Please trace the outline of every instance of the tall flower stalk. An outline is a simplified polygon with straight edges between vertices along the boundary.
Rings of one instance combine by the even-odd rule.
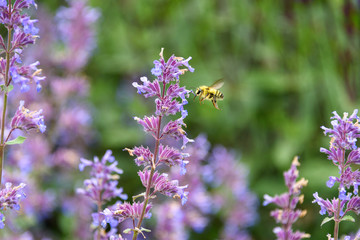
[[[93,225],[96,229],[94,239],[100,240],[103,239],[108,239],[116,230],[116,221],[111,221],[111,231],[106,232],[102,229],[100,224],[103,219],[103,215],[99,214],[103,211],[103,207],[106,203],[114,198],[127,199],[127,195],[123,193],[123,188],[117,188],[118,183],[119,175],[123,173],[122,169],[117,168],[117,163],[112,155],[112,153],[109,149],[102,158],[95,157],[93,161],[88,160],[82,158],[79,167],[80,171],[83,171],[85,167],[91,167],[91,178],[84,181],[84,188],[78,188],[76,193],[83,194],[89,198],[95,203],[97,207],[97,211],[92,214],[93,220]]]
[[[276,195],[272,197],[266,194],[264,196],[265,201],[263,203],[264,207],[265,206],[271,203],[276,204],[279,208],[272,211],[270,214],[275,220],[278,223],[282,226],[277,227],[273,230],[276,235],[278,240],[299,240],[305,238],[309,238],[311,235],[298,231],[293,232],[292,226],[299,218],[306,215],[306,210],[302,210],[296,209],[298,203],[303,203],[304,196],[300,193],[302,188],[307,185],[308,181],[303,178],[297,181],[297,179],[299,176],[299,172],[297,168],[300,165],[298,161],[298,157],[295,157],[291,165],[290,169],[286,172],[284,174],[285,183],[288,189],[288,191],[280,195]]]
[[[30,88],[29,83],[35,82],[38,93],[41,89],[41,82],[46,78],[41,75],[42,70],[37,68],[39,62],[37,61],[31,64],[27,65],[22,62],[22,52],[25,47],[30,44],[34,44],[39,30],[34,25],[37,21],[32,19],[22,11],[32,6],[37,7],[34,0],[20,0],[10,1],[2,0],[0,3],[0,23],[6,28],[7,34],[6,42],[0,34],[0,53],[6,56],[0,58],[1,91],[3,95],[3,101],[1,118],[0,151],[0,186],[2,182],[3,171],[5,159],[5,148],[7,145],[20,144],[27,138],[19,135],[14,139],[11,139],[16,129],[26,132],[32,129],[35,129],[43,133],[46,128],[42,114],[42,110],[38,111],[31,111],[24,106],[24,101],[20,101],[20,105],[13,118],[9,130],[6,122],[7,116],[8,99],[10,91],[14,88],[14,84],[20,87],[20,92],[27,92]],[[18,201],[26,196],[21,192],[26,184],[22,183],[12,188],[12,183],[6,183],[6,189],[0,190],[3,195],[0,201],[0,210],[5,210],[9,208],[19,209]],[[4,225],[5,218],[1,212],[0,227],[1,229]],[[17,207],[11,207],[12,205]]]
[[[320,127],[324,130],[324,134],[330,136],[330,145],[329,149],[324,148],[320,148],[320,152],[327,154],[328,158],[339,170],[339,176],[330,176],[326,185],[331,189],[337,181],[338,185],[338,196],[331,200],[320,198],[317,192],[313,194],[314,198],[313,203],[317,203],[321,207],[320,214],[323,215],[327,214],[321,225],[334,220],[334,231],[332,239],[329,233],[329,239],[339,240],[339,230],[340,222],[345,221],[356,221],[351,216],[346,214],[351,211],[358,215],[360,214],[360,198],[358,195],[358,187],[360,184],[360,170],[352,170],[351,165],[360,165],[360,150],[357,146],[357,140],[360,136],[360,133],[358,110],[355,110],[349,117],[348,113],[344,113],[342,119],[334,110],[331,124],[333,128]],[[352,192],[348,191],[352,188]]]
[[[108,217],[114,217],[120,222],[130,217],[133,222],[133,228],[125,230],[125,233],[133,232],[133,240],[137,239],[138,235],[151,231],[142,227],[143,220],[150,217],[150,210],[152,206],[151,199],[155,198],[157,193],[176,198],[180,198],[184,205],[186,201],[188,192],[184,191],[187,186],[180,186],[177,180],[170,180],[166,173],[160,173],[159,169],[161,165],[173,166],[177,165],[181,166],[181,173],[185,174],[186,159],[188,155],[183,153],[178,149],[172,146],[162,144],[161,141],[168,137],[174,138],[176,140],[182,140],[182,150],[190,140],[183,129],[186,125],[183,121],[187,115],[187,111],[184,108],[190,91],[179,85],[179,77],[187,71],[193,72],[194,70],[188,63],[191,58],[186,59],[172,55],[166,62],[163,56],[163,48],[160,53],[160,59],[154,61],[155,67],[151,70],[152,74],[156,76],[155,80],[151,82],[145,77],[141,77],[142,84],[134,82],[133,86],[137,88],[139,94],[144,94],[144,98],[156,97],[155,102],[156,108],[155,115],[148,117],[141,118],[135,117],[134,119],[143,126],[145,132],[151,134],[155,142],[155,146],[153,152],[148,148],[142,146],[131,149],[126,148],[130,155],[135,157],[135,163],[139,166],[144,166],[143,170],[138,172],[141,181],[146,190],[145,192],[133,197],[133,204],[127,203],[120,204],[113,210],[105,209],[104,214]],[[175,115],[178,113],[181,115],[178,119],[165,122],[166,116]],[[142,202],[134,201],[139,198],[143,198]]]

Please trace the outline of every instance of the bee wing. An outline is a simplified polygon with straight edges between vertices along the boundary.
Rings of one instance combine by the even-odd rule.
[[[213,83],[210,87],[210,88],[219,89],[223,86],[224,82],[223,78],[222,78],[218,80]]]

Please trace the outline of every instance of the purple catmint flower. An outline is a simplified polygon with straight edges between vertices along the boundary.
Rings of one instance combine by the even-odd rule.
[[[118,223],[115,219],[107,215],[102,214],[102,206],[107,202],[114,198],[127,199],[127,195],[123,193],[123,188],[117,188],[119,176],[123,171],[116,167],[117,163],[112,155],[112,153],[109,149],[102,158],[101,161],[98,157],[94,157],[94,161],[87,160],[82,158],[79,167],[80,171],[83,171],[85,167],[91,167],[91,171],[90,174],[92,178],[84,180],[84,184],[85,188],[83,189],[81,188],[77,189],[77,193],[82,194],[90,198],[93,202],[97,204],[98,210],[92,214],[93,222],[93,226],[96,227],[96,231],[94,233],[98,238],[105,239],[116,232],[115,229]],[[107,223],[109,223],[111,227],[111,232],[107,233],[101,229],[101,226],[105,228]],[[108,211],[115,210],[115,207],[110,207],[105,210]],[[103,220],[105,216],[106,220]]]
[[[154,61],[155,66],[151,71],[157,78],[151,82],[145,77],[140,78],[141,83],[134,82],[133,85],[139,94],[143,94],[145,98],[155,97],[156,110],[154,115],[141,118],[133,117],[143,128],[146,133],[150,133],[153,137],[155,141],[155,149],[152,151],[148,148],[143,147],[125,148],[131,156],[135,156],[135,163],[139,166],[144,166],[144,170],[137,172],[146,191],[133,198],[142,197],[144,202],[134,202],[133,205],[127,203],[122,205],[118,208],[124,207],[120,211],[119,222],[130,217],[124,214],[126,209],[130,213],[139,211],[137,215],[132,215],[133,223],[133,239],[137,239],[139,233],[143,235],[142,221],[150,209],[152,199],[159,193],[175,198],[180,198],[183,205],[187,200],[188,191],[183,191],[187,186],[180,186],[178,179],[169,180],[168,175],[158,171],[161,165],[176,166],[180,166],[182,174],[186,172],[185,167],[188,162],[186,159],[190,155],[182,153],[177,149],[172,146],[165,145],[161,143],[167,137],[175,138],[175,140],[183,140],[183,148],[192,140],[188,138],[182,126],[186,126],[183,120],[188,115],[184,107],[187,103],[186,97],[191,93],[183,87],[180,87],[179,76],[187,71],[195,71],[188,63],[191,58],[186,59],[172,55],[166,62],[163,55],[163,49],[161,49],[160,55],[160,59]],[[167,123],[163,123],[163,117],[172,115],[176,115],[180,113],[181,117],[175,120],[171,120]],[[114,211],[106,211],[105,215],[116,215]]]
[[[36,62],[28,66],[22,64],[21,56],[23,48],[30,44],[34,44],[39,30],[34,25],[38,20],[34,19],[32,20],[23,10],[33,5],[36,7],[35,1],[16,0],[10,8],[5,2],[0,3],[0,22],[5,25],[8,31],[8,35],[12,37],[10,47],[6,46],[2,37],[0,39],[0,47],[3,48],[4,52],[8,52],[7,59],[2,58],[0,62],[0,73],[3,77],[4,81],[4,85],[9,86],[13,82],[16,84],[20,85],[21,92],[27,92],[30,88],[28,84],[32,82],[35,82],[37,90],[41,91],[41,86],[40,82],[46,78],[40,75],[42,70],[35,67],[40,63]],[[9,76],[5,76],[7,72],[9,66]]]
[[[42,114],[42,110],[36,111],[31,111],[28,109],[24,107],[24,101],[20,101],[20,105],[13,118],[11,122],[11,128],[14,129],[19,129],[24,131],[28,131],[32,129],[36,129],[42,133],[44,133],[46,129],[46,127],[44,123],[44,118]]]
[[[328,159],[339,169],[340,177],[330,176],[326,184],[328,187],[332,188],[338,182],[338,198],[334,198],[331,200],[320,198],[317,192],[313,194],[314,198],[313,203],[317,203],[320,207],[320,214],[323,215],[327,214],[330,218],[327,222],[331,220],[335,220],[334,234],[334,238],[338,239],[340,221],[345,217],[346,213],[352,211],[357,214],[359,214],[360,204],[358,193],[358,187],[360,183],[360,170],[352,170],[351,164],[359,164],[359,150],[357,146],[357,140],[360,136],[360,128],[358,123],[359,117],[357,116],[358,110],[354,110],[352,114],[344,113],[342,119],[334,110],[331,124],[333,128],[321,127],[324,131],[324,134],[330,136],[330,145],[329,149],[324,148],[320,148],[320,152],[327,154]],[[353,187],[352,193],[347,190]],[[330,234],[328,238],[332,238]]]
[[[301,193],[301,189],[306,186],[308,181],[303,178],[299,180],[297,180],[299,176],[299,172],[297,168],[300,165],[296,156],[291,165],[290,169],[286,172],[284,174],[285,183],[288,189],[288,191],[280,195],[276,195],[272,197],[266,194],[264,196],[265,201],[263,203],[264,206],[273,203],[279,207],[271,212],[270,215],[274,218],[277,223],[281,224],[281,227],[276,227],[273,231],[279,240],[298,239],[309,238],[311,235],[298,231],[293,232],[292,226],[299,218],[305,216],[306,212],[305,210],[296,209],[298,203],[302,203],[304,197]]]
[[[63,7],[58,10],[56,17],[59,31],[61,39],[67,47],[65,50],[64,58],[60,60],[70,72],[75,72],[82,68],[87,63],[88,59],[96,45],[95,36],[94,25],[100,16],[99,10],[88,7],[88,0],[69,0],[70,7],[67,8]]]
[[[91,171],[90,174],[92,178],[84,181],[85,188],[83,189],[79,188],[77,191],[78,193],[83,194],[87,196],[94,201],[97,202],[100,200],[103,202],[112,198],[118,197],[122,199],[126,199],[127,195],[123,193],[123,188],[117,188],[119,175],[124,172],[120,169],[116,167],[117,163],[110,150],[107,150],[105,154],[100,161],[98,157],[94,157],[94,161],[87,160],[82,158],[79,167],[80,171],[83,171],[85,167],[91,167]],[[114,175],[115,172],[118,175]]]
[[[23,183],[19,184],[18,186],[12,187],[12,183],[7,182],[5,185],[5,188],[1,189],[0,192],[0,210],[4,211],[8,209],[20,210],[20,201],[26,197],[26,196],[23,191],[24,186],[26,185]],[[5,226],[4,221],[5,221],[5,217],[2,212],[1,214],[0,212],[0,228],[2,228]]]
[[[38,22],[38,20],[31,20],[30,17],[26,16],[21,19],[22,26],[23,25],[24,32],[25,34],[36,35],[39,31],[39,29],[34,26],[34,23]]]
[[[145,203],[134,202],[133,204],[127,203],[129,202],[125,202],[122,204],[115,205],[117,206],[111,210],[107,208],[103,212],[105,219],[104,221],[108,223],[114,218],[118,219],[119,222],[121,222],[128,218],[130,218],[133,220],[138,220],[141,216],[144,204]],[[150,210],[152,207],[150,203],[146,206],[144,218],[150,218],[151,216]]]
[[[153,180],[149,181],[150,173],[150,171],[146,170],[142,171],[139,171],[138,174],[142,183],[145,188],[149,182],[151,182],[152,183],[151,188],[154,188],[153,195],[157,192],[174,198],[180,198],[182,201],[182,205],[186,204],[188,192],[184,191],[184,189],[188,186],[179,186],[178,180],[174,180],[170,181],[168,178],[168,174],[165,173],[161,174],[157,173],[159,172],[154,172],[153,177],[152,175],[152,179]]]

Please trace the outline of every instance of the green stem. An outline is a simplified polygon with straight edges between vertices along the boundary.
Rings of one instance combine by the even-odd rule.
[[[100,198],[97,203],[98,213],[102,212],[102,207],[101,196],[100,194]],[[100,240],[101,238],[101,225],[99,225],[98,228],[97,240]]]
[[[0,139],[1,143],[1,147],[0,172],[0,187],[2,182],[2,177],[3,165],[5,158],[5,145],[4,138],[5,126],[6,112],[8,97],[8,92],[5,90],[4,92],[3,105],[3,109],[1,123],[1,135]],[[6,51],[6,66],[4,82],[5,88],[8,86],[9,80],[10,57],[10,55],[12,28],[8,28],[7,48]],[[9,7],[11,13],[11,1],[9,1]]]
[[[339,220],[340,213],[340,209],[341,205],[340,207],[341,202],[340,204],[341,200],[339,198],[338,201],[338,205],[336,213],[334,220],[335,220],[334,231],[334,240],[338,240],[339,227],[340,219]]]
[[[336,212],[334,218],[335,223],[334,228],[334,240],[338,240],[339,228],[340,220],[341,201],[342,200],[338,199],[338,204]],[[341,170],[340,175],[343,175],[345,167],[345,149],[343,149],[342,160],[341,158],[340,164],[340,168]],[[340,192],[340,188],[339,186],[339,190]]]
[[[156,142],[154,154],[154,158],[152,159],[152,163],[150,175],[146,189],[146,192],[144,198],[144,203],[141,215],[137,225],[137,229],[140,229],[146,210],[147,204],[148,206],[150,192],[151,188],[152,180],[153,175],[155,171],[155,164],[157,161],[159,147],[160,141],[159,136],[160,138],[160,129],[162,116],[159,116],[159,125],[157,131]],[[134,231],[133,240],[136,240],[139,233],[140,232]]]

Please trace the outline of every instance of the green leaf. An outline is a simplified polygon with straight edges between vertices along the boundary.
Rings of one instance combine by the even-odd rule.
[[[144,197],[145,196],[145,192],[143,193],[142,193],[132,197],[133,201],[134,201],[139,197]]]
[[[3,83],[1,86],[0,84],[0,88],[2,92],[8,93],[13,90],[14,86],[13,85],[5,86]]]
[[[348,221],[355,222],[355,220],[352,216],[348,215],[344,216],[341,220],[342,221]]]
[[[320,226],[321,226],[326,223],[332,220],[334,220],[334,217],[328,218],[330,217],[325,217],[327,218],[324,218]]]
[[[151,232],[151,231],[152,230],[148,229],[141,227],[140,231]]]
[[[10,141],[8,141],[4,144],[9,145],[21,144],[25,141],[26,137],[20,136],[17,137],[17,138]]]
[[[10,84],[8,87],[8,90],[7,91],[9,92],[13,90],[14,86]]]
[[[128,228],[124,230],[123,233],[128,234],[132,231],[134,231],[134,229]]]

